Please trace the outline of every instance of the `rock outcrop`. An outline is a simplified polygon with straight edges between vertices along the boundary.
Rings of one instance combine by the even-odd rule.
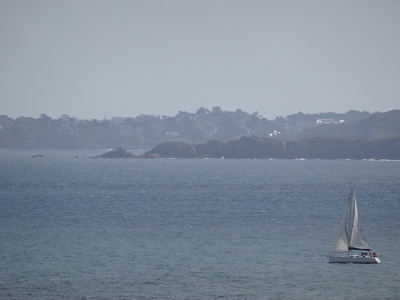
[[[99,156],[95,157],[96,158],[136,158],[136,156],[131,153],[120,147],[116,148],[116,149],[109,152],[107,152]]]

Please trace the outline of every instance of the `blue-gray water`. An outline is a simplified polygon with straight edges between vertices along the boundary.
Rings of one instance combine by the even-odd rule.
[[[172,160],[158,159],[154,160],[94,159],[89,158],[106,151],[23,151],[1,150],[0,155],[0,299],[368,299],[400,299],[400,161],[299,160]],[[355,189],[364,233],[373,249],[381,253],[382,265],[354,265],[328,264],[328,256],[352,185]],[[37,153],[44,154],[44,158],[34,159],[29,157]]]

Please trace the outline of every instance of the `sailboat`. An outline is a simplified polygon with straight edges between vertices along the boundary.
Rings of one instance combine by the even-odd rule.
[[[379,253],[371,253],[371,249],[367,242],[360,225],[356,200],[353,188],[351,188],[350,196],[341,221],[335,242],[334,241],[333,249],[329,256],[329,263],[354,263],[369,264],[380,263]]]

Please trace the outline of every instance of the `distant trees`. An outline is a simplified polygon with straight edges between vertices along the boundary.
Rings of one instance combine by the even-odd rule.
[[[143,115],[125,118],[113,118],[109,120],[80,120],[64,115],[58,119],[54,119],[42,113],[38,119],[27,117],[20,117],[15,120],[4,115],[0,115],[0,148],[54,148],[58,149],[73,148],[114,148],[119,146],[129,149],[148,149],[166,141],[179,141],[194,144],[203,144],[211,140],[218,140],[222,141],[235,140],[241,137],[271,137],[288,140],[297,138],[299,133],[307,129],[318,127],[317,120],[323,118],[329,118],[336,121],[354,119],[364,117],[369,114],[352,111],[345,114],[326,113],[318,114],[308,114],[300,113],[283,117],[279,117],[274,120],[268,120],[255,112],[250,114],[239,109],[233,112],[223,110],[217,105],[210,110],[201,106],[195,113],[180,111],[173,117],[165,116]],[[391,125],[386,125],[388,131]],[[235,145],[238,149],[243,146]]]

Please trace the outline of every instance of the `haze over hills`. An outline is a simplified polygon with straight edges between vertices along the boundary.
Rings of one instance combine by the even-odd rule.
[[[298,139],[301,139],[315,137],[325,137],[349,139],[378,139],[399,136],[400,134],[400,110],[394,110],[383,113],[372,114],[370,117],[358,119],[351,122],[345,122],[337,124],[326,124],[323,126],[318,126],[306,129],[298,134]]]
[[[271,139],[289,141],[323,136],[332,138],[351,139],[377,139],[400,136],[400,110],[395,110],[383,113],[375,113],[352,111],[340,114],[334,113],[306,114],[302,112],[284,117],[278,117],[274,120],[268,120],[255,112],[250,114],[239,109],[233,112],[223,110],[219,107],[215,107],[210,110],[201,107],[194,113],[180,112],[174,117],[163,116],[143,115],[131,118],[114,118],[102,120],[79,120],[65,115],[58,119],[53,119],[43,114],[37,119],[24,117],[12,119],[4,115],[0,115],[0,148],[19,149],[42,149],[46,148],[65,149],[95,149],[123,147],[127,149],[149,149],[166,142],[183,142],[191,144],[204,144],[211,140],[217,140],[223,142],[254,136]]]
[[[282,140],[275,138],[271,138],[253,136],[249,137],[244,136],[238,139],[224,142],[215,140],[202,144],[195,145],[178,142],[164,142],[142,156],[146,158],[212,158],[289,159],[303,158],[318,159],[381,159],[400,160],[400,110],[394,110],[384,113],[376,113],[366,118],[356,120],[348,123],[329,120],[323,120],[329,123],[307,129],[300,133],[298,139],[292,140]]]

